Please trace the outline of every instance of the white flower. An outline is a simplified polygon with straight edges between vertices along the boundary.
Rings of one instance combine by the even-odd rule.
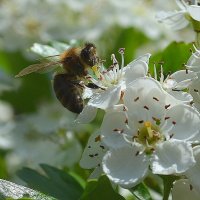
[[[12,76],[10,76],[4,72],[0,69],[0,94],[4,92],[5,91],[15,90],[19,88],[18,87],[20,86],[20,81],[18,80],[14,80]]]
[[[168,12],[162,11],[158,13],[157,12],[156,18],[157,18],[159,22],[163,22],[167,25],[171,27],[172,29],[177,30],[183,29],[185,27],[189,24],[189,21],[200,21],[200,8],[198,0],[193,1],[185,0],[176,0],[176,2],[180,9],[179,11],[170,11]]]
[[[128,0],[122,3],[120,0],[110,0],[112,1],[98,0],[94,1],[88,0],[84,1],[76,0],[70,0],[66,1],[62,0],[54,1],[56,0],[46,0],[42,1],[38,0],[31,2],[28,0],[7,0],[5,1],[1,1],[0,14],[0,25],[1,23],[0,32],[1,36],[0,41],[1,49],[16,50],[16,49],[25,50],[34,42],[48,42],[54,40],[60,40],[62,41],[74,39],[82,39],[90,41],[97,40],[105,31],[113,28],[116,24],[123,27],[135,27],[137,28],[151,38],[156,39],[163,34],[167,35],[165,30],[154,22],[154,16],[152,10],[154,10],[171,5],[170,1],[167,6],[159,2],[144,0],[139,1],[135,0]],[[148,23],[148,26],[144,26],[144,23]]]
[[[192,52],[192,54],[188,60],[186,65],[187,69],[188,69],[195,72],[200,72],[200,50],[195,47],[195,45],[193,45],[195,52]]]
[[[138,78],[146,76],[148,71],[148,65],[150,54],[146,54],[133,61],[124,67],[124,58],[123,54],[124,54],[123,49],[120,49],[121,54],[122,58],[122,63],[120,67],[114,55],[112,55],[113,64],[107,70],[104,66],[98,67],[93,67],[94,75],[89,77],[90,81],[99,87],[99,90],[95,89],[91,94],[90,98],[87,104],[83,110],[78,117],[76,121],[80,123],[87,123],[95,118],[97,108],[105,110],[119,103],[120,99],[123,97],[123,93],[126,88],[126,85]]]
[[[14,117],[14,112],[11,106],[7,103],[3,101],[0,101],[0,114],[1,112],[0,119],[0,148],[3,149],[8,149],[12,148],[12,139],[10,135],[10,133],[14,131],[15,129],[15,123],[13,119]]]
[[[107,151],[107,147],[102,143],[101,138],[100,131],[98,130],[90,136],[90,137],[81,158],[80,162],[80,166],[84,168],[89,169],[95,168],[94,172],[92,173],[90,177],[92,178],[96,178],[99,177],[102,173],[102,169],[101,165],[103,156],[104,156]]]
[[[184,91],[184,90],[189,88],[189,87],[193,82],[193,81],[197,79],[197,75],[196,73],[189,70],[179,70],[172,74],[167,76],[166,79],[164,79],[163,70],[162,66],[161,69],[160,82],[164,90],[177,99],[183,102],[188,103],[192,102],[193,98],[189,93]],[[157,74],[155,66],[154,67],[155,78],[157,81]]]
[[[200,50],[193,46],[195,50],[192,54],[188,60],[187,64],[186,65],[187,69],[192,71],[197,73],[197,79],[194,79],[189,87],[189,93],[192,95],[194,104],[193,104],[199,111],[200,109]]]
[[[199,195],[195,190],[187,179],[182,179],[175,181],[172,189],[172,200],[199,200]]]
[[[183,104],[175,104],[175,99],[164,91],[159,83],[153,79],[145,77],[147,78],[139,78],[128,85],[125,91],[124,98],[124,105],[112,111],[107,112],[104,118],[101,128],[101,135],[102,141],[109,149],[103,158],[102,165],[104,173],[108,176],[111,181],[123,187],[128,188],[135,186],[145,178],[150,168],[154,174],[162,174],[166,175],[183,173],[195,164],[195,161],[191,144],[195,136],[200,134],[200,123],[199,125],[200,116],[198,112],[190,106]]]
[[[184,174],[186,175],[189,180],[190,183],[199,194],[200,196],[200,146],[195,146],[197,147],[193,147],[195,148],[193,149],[196,162],[196,164],[185,172]]]
[[[0,146],[1,148],[9,144],[10,150],[7,154],[6,159],[7,164],[8,162],[8,170],[10,174],[14,172],[23,166],[28,166],[34,168],[38,168],[38,163],[45,163],[50,164],[53,166],[66,166],[71,167],[80,160],[80,157],[82,152],[82,148],[80,143],[76,137],[78,132],[82,134],[87,130],[88,132],[88,127],[82,125],[78,125],[74,123],[74,114],[64,109],[57,104],[46,104],[39,107],[37,112],[29,114],[17,116],[14,127],[9,127],[7,122],[7,126],[1,126],[0,122],[0,138],[1,136]],[[12,128],[12,130],[8,132],[7,129]],[[6,114],[9,115],[9,109]],[[3,113],[3,108],[2,111],[0,105],[0,109]],[[7,116],[5,114],[4,118]]]

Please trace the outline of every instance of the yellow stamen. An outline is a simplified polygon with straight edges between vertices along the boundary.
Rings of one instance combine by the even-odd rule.
[[[98,79],[99,78],[101,77],[101,74],[98,69],[100,68],[96,65],[92,67],[92,69]]]
[[[153,133],[152,129],[151,125],[152,126],[151,122],[147,121],[144,123],[144,125],[146,128],[150,139],[151,138],[153,137]]]

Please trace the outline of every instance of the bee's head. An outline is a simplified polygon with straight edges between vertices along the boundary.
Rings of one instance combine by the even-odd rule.
[[[90,43],[86,43],[84,47],[81,51],[81,54],[80,55],[82,60],[88,65],[92,67],[93,66],[97,63],[98,59],[97,55],[96,54],[96,48],[94,44]]]

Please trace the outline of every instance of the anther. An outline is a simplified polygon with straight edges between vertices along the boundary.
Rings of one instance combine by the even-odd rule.
[[[155,97],[153,97],[154,100],[159,101],[159,99]]]
[[[128,118],[126,118],[124,123],[127,124],[128,124]]]
[[[100,148],[104,149],[106,148],[102,145],[100,145]]]
[[[139,97],[136,97],[134,100],[135,102],[139,100]]]
[[[101,136],[99,135],[95,138],[95,142],[97,142],[101,141]]]
[[[124,54],[125,50],[125,48],[120,48],[118,52],[121,54]]]
[[[144,122],[145,121],[141,120],[137,122],[141,123],[140,124]]]
[[[170,106],[170,104],[166,105],[165,104],[165,109],[168,109]]]
[[[194,89],[194,92],[198,92],[198,90],[196,89]]]
[[[192,192],[193,188],[193,187],[190,183],[190,189]]]
[[[145,104],[144,108],[147,110],[149,110],[149,106],[148,108]]]
[[[123,111],[127,111],[128,110],[126,106],[123,106]]]
[[[173,134],[171,134],[170,137],[170,139],[175,135]]]
[[[166,117],[163,119],[167,120],[171,118],[170,117]]]
[[[122,129],[116,129],[118,128],[112,130],[115,132],[121,133],[120,134],[124,132],[124,130]]]
[[[121,91],[120,98],[122,100],[124,96],[124,91]]]
[[[135,156],[138,156],[140,152],[138,150],[135,154]]]
[[[171,124],[176,125],[176,122],[174,121],[171,122],[173,123]]]

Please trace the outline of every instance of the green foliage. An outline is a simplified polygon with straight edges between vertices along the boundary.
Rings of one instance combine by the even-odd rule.
[[[130,193],[131,191],[133,195],[139,200],[153,200],[151,197],[150,193],[149,193],[148,189],[144,183],[141,183],[139,184],[133,188],[131,190],[130,188]]]
[[[52,97],[51,86],[51,78],[49,78],[45,75],[35,74],[28,75],[30,76],[20,78],[19,81],[21,81],[20,87],[16,90],[14,91],[9,91],[5,92],[1,95],[1,99],[6,101],[12,104],[15,109],[17,113],[26,112],[32,112],[36,110],[39,104],[43,101],[48,100]],[[2,69],[6,72],[10,74],[13,79],[16,74],[23,68],[28,66],[33,63],[24,58],[23,55],[18,52],[9,53],[0,51],[0,69]]]
[[[80,197],[83,191],[83,189],[80,183],[74,178],[70,175],[65,172],[54,167],[49,166],[44,164],[40,164],[41,167],[46,174],[46,176],[39,173],[29,168],[24,168],[18,172],[18,176],[28,184],[28,186],[32,188],[54,197],[60,200],[78,200]]]
[[[104,200],[102,199],[109,200],[125,200],[124,197],[123,197],[114,191],[109,180],[106,176],[102,176],[98,179],[100,180],[93,180],[89,181],[83,194],[80,199],[81,200]]]
[[[184,65],[187,61],[191,54],[190,50],[192,46],[192,44],[186,44],[182,42],[174,42],[170,44],[161,52],[159,52],[153,55],[152,56],[150,59],[150,71],[153,72],[153,67],[154,63],[155,63],[158,69],[156,70],[160,71],[158,63],[162,63],[163,61],[163,68],[165,73],[174,72],[181,69],[181,68],[184,69]]]
[[[143,33],[138,30],[131,27],[127,28],[113,27],[114,28],[107,33],[108,34],[105,33],[103,38],[101,38],[101,43],[105,44],[104,45],[103,47],[100,47],[100,51],[102,49],[104,50],[102,53],[100,52],[100,55],[102,59],[106,59],[105,67],[106,65],[107,67],[112,64],[111,60],[110,58],[111,54],[115,54],[119,62],[121,62],[121,58],[118,52],[119,48],[125,48],[125,55],[124,53],[125,60],[125,64],[127,64],[133,60],[136,52],[138,48],[150,41]]]

